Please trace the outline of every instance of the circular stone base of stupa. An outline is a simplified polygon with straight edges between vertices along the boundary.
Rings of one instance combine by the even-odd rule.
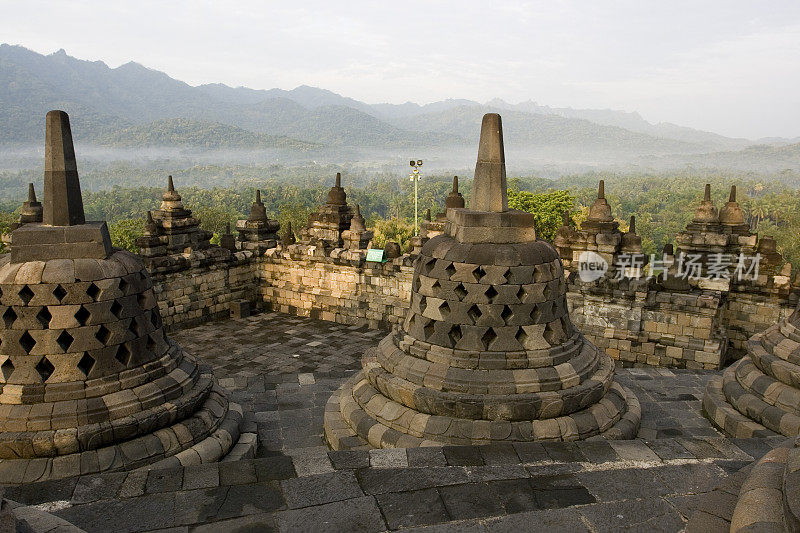
[[[702,405],[704,414],[713,424],[732,437],[737,438],[763,437],[779,434],[795,438],[800,432],[800,359],[800,313],[796,312],[764,331],[751,337],[747,343],[747,355],[727,368],[722,375],[711,378],[708,383]]]
[[[571,441],[598,438],[613,440],[633,439],[637,435],[641,420],[641,406],[633,392],[612,381],[601,399],[582,409],[565,415],[533,420],[494,420],[463,418],[424,413],[392,400],[380,392],[365,374],[368,370],[361,370],[342,385],[327,402],[324,417],[324,431],[327,442],[335,450],[366,448],[406,448],[448,445],[481,445],[502,442]],[[363,362],[364,369],[376,368],[378,347],[366,351]],[[607,363],[613,368],[613,361],[603,353]],[[532,406],[536,400],[528,399]]]
[[[3,318],[0,337],[0,483],[19,484],[108,471],[169,467],[218,461],[240,441],[243,418],[242,408],[228,400],[226,391],[219,386],[210,367],[200,364],[165,334],[151,279],[138,256],[116,249],[107,259],[84,258],[12,263],[7,255],[0,262],[0,305]]]

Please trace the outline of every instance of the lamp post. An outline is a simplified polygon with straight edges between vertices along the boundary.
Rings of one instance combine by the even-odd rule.
[[[419,168],[423,165],[423,161],[421,160],[411,160],[410,165],[413,169],[410,175],[410,180],[414,182],[414,234],[418,236],[418,182],[421,176]]]

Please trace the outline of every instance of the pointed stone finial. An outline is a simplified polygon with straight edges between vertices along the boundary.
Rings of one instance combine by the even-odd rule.
[[[172,175],[168,175],[168,186],[166,191],[162,195],[162,201],[161,210],[172,210],[174,211],[183,210],[183,206],[181,202],[182,199],[180,194],[176,191]]]
[[[247,220],[250,222],[258,223],[265,222],[268,220],[266,209],[261,199],[260,189],[257,189],[254,203],[251,206],[250,214]]]
[[[352,232],[362,232],[366,231],[365,221],[360,212],[360,207],[358,203],[355,206],[354,214],[351,219],[350,230]]]
[[[478,154],[473,184],[473,191],[471,205],[471,209],[476,211],[499,212],[508,211],[507,186],[501,115],[494,113],[486,113],[483,118],[481,130]]]
[[[335,184],[330,190],[328,194],[327,203],[329,205],[346,205],[346,194],[344,190],[341,186],[341,172],[336,174]]]
[[[446,210],[454,208],[464,208],[465,204],[464,198],[458,191],[458,176],[453,176],[453,182],[452,191],[448,195],[445,200],[445,206]]]
[[[85,217],[69,118],[65,111],[54,110],[47,113],[46,118],[46,132],[43,223],[47,225],[58,226],[67,226],[85,224]]]
[[[43,218],[43,208],[41,203],[37,199],[33,183],[29,183],[28,192],[28,199],[21,205],[20,212],[19,224],[32,223],[41,223]]]
[[[634,234],[636,233],[635,222],[636,220],[634,215],[631,215],[630,219],[629,228],[629,233]]]
[[[569,211],[565,210],[562,214],[562,225],[566,227],[570,227],[570,221],[571,217]]]
[[[744,221],[744,213],[736,200],[737,194],[736,185],[732,185],[730,190],[729,201],[719,210],[719,221],[727,226],[736,226],[733,231],[740,234],[749,234],[749,226],[746,225]]]
[[[710,183],[705,185],[704,196],[704,202],[710,202],[711,200],[711,187]]]
[[[291,221],[288,221],[286,228],[283,235],[281,239],[281,244],[285,247],[295,243],[295,238],[294,233],[292,229]]]
[[[611,224],[614,220],[611,212],[611,208],[605,197],[605,187],[604,180],[600,180],[598,186],[597,198],[596,199],[589,208],[587,219],[582,225],[583,228],[585,224],[604,223]]]
[[[152,211],[147,211],[147,218],[144,229],[144,236],[154,236],[158,234],[158,227],[152,215]]]
[[[431,211],[429,207],[426,211],[425,220],[429,222],[432,220],[431,215]]]
[[[231,228],[230,223],[227,223],[226,226],[226,230],[225,234],[228,235],[232,234],[231,233]]]

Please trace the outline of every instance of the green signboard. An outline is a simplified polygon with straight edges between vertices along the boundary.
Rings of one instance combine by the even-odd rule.
[[[367,249],[366,261],[371,262],[381,262],[381,263],[386,261],[383,256],[384,256],[384,250],[380,249]]]

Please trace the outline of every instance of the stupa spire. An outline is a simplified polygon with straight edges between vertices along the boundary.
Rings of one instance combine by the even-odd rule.
[[[54,110],[47,113],[46,118],[46,132],[44,190],[43,223],[47,225],[58,226],[71,226],[85,223],[85,217],[69,118],[65,111]]]
[[[503,137],[501,116],[495,113],[488,113],[483,116],[478,154],[473,184],[473,191],[471,203],[471,209],[477,211],[500,212],[508,211],[507,186]]]

